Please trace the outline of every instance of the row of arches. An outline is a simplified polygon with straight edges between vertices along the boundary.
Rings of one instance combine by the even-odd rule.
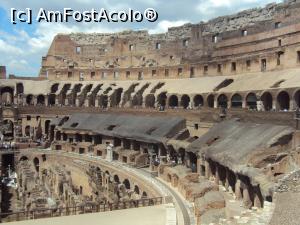
[[[185,94],[180,97],[174,94],[167,97],[166,93],[158,94],[157,100],[158,104],[166,107],[167,106],[172,108],[179,107],[186,109],[189,107],[197,108],[205,105],[210,108],[220,107],[225,108],[242,108],[257,109],[258,105],[258,102],[261,102],[264,110],[267,111],[274,109],[283,110],[290,110],[291,108],[290,102],[293,100],[295,101],[294,107],[300,107],[300,90],[294,93],[293,99],[287,91],[282,91],[278,93],[275,97],[269,92],[265,92],[259,96],[252,92],[249,93],[243,98],[241,94],[236,93],[229,97],[225,94],[221,94],[217,96],[211,94],[206,97],[206,103],[202,95],[195,95],[193,98]],[[152,94],[146,96],[146,107],[155,107],[155,96]]]
[[[275,94],[272,92],[266,91],[261,94],[257,95],[257,93],[251,92],[246,95],[244,95],[237,93],[231,95],[227,94],[221,94],[217,95],[213,94],[205,95],[198,94],[193,96],[186,94],[179,96],[175,94],[169,95],[168,96],[166,91],[161,93],[156,97],[153,92],[145,96],[143,100],[136,97],[131,99],[132,103],[131,105],[140,105],[144,101],[146,107],[156,107],[156,105],[173,108],[180,107],[185,109],[190,108],[198,108],[204,106],[212,108],[222,107],[225,108],[244,108],[257,109],[257,104],[259,100],[262,104],[265,111],[274,109],[281,110],[290,110],[300,106],[300,90],[297,90],[292,93],[289,91],[283,90]],[[58,83],[51,86],[51,92],[48,96],[42,94],[35,96],[31,94],[25,96],[25,104],[30,105],[54,105],[59,101],[61,105],[66,103],[62,100],[63,96],[55,95],[58,90]],[[121,97],[124,89],[120,88],[115,90],[114,94],[110,98],[106,93],[98,97],[98,106],[105,108],[112,106],[112,107],[120,105],[122,100]],[[14,88],[7,86],[0,88],[1,102],[3,104],[13,104],[14,100]],[[81,85],[74,86],[74,97],[72,101],[68,99],[70,104],[76,104],[75,100],[76,96],[75,94],[81,90]],[[86,94],[93,88],[89,86],[84,89],[85,90],[84,98],[88,98],[92,96]],[[24,93],[24,87],[17,83],[17,93]],[[294,105],[291,105],[290,101],[294,101]],[[96,98],[96,95],[91,97]],[[66,87],[66,94],[68,90]],[[95,106],[95,104],[91,104],[90,105]],[[94,99],[92,102],[95,103]]]

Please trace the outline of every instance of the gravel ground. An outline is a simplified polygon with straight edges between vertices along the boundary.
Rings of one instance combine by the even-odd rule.
[[[275,208],[270,224],[271,225],[300,225],[300,193],[290,192],[286,192],[284,193],[277,193],[276,197]]]

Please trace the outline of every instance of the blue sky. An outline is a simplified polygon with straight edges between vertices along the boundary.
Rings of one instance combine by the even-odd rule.
[[[281,0],[184,0],[177,0],[170,1],[160,0],[62,0],[43,1],[39,0],[0,0],[0,65],[6,65],[8,74],[13,74],[21,76],[37,76],[39,72],[41,60],[42,56],[46,55],[50,44],[54,36],[58,33],[85,32],[114,32],[131,29],[134,30],[147,29],[152,33],[157,33],[166,32],[168,27],[177,26],[187,23],[197,23],[201,21],[206,21],[215,17],[234,13],[249,8],[264,6],[269,3],[274,2],[281,2]],[[130,8],[143,11],[147,8],[153,8],[159,13],[159,19],[154,23],[145,22],[143,23],[86,23],[34,23],[30,25],[24,23],[15,25],[10,23],[10,12],[11,8],[22,10],[30,7],[35,13],[41,8],[48,10],[61,10],[66,7],[81,11],[95,9],[105,8],[108,10],[126,10]]]

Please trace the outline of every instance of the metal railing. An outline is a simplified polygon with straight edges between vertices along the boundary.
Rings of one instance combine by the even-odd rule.
[[[134,208],[150,206],[157,205],[161,205],[163,202],[163,197],[158,197],[154,198],[145,198],[137,200],[133,200],[116,203],[108,204],[88,204],[84,206],[76,206],[60,208],[34,209],[36,210],[1,213],[0,214],[0,223],[15,221],[29,220],[34,219],[47,218],[65,216],[73,215],[77,215],[89,213],[93,213],[110,211],[117,210]]]

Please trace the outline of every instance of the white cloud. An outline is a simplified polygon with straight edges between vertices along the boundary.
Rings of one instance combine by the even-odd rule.
[[[22,0],[16,0],[12,1],[2,1],[0,8],[6,11],[8,15],[3,15],[3,20],[5,16],[9,21],[10,8],[23,9],[29,7],[36,13],[42,7],[48,10],[61,10],[65,7],[70,7],[75,10],[85,10],[105,8],[108,10],[126,10],[130,8],[139,10],[143,10],[149,7],[156,9],[159,15],[159,20],[155,23],[119,23],[115,24],[111,23],[52,23],[35,23],[32,28],[24,30],[20,29],[24,24],[14,30],[13,26],[6,30],[1,25],[0,32],[0,53],[6,57],[0,57],[0,64],[7,65],[9,73],[14,73],[18,75],[23,75],[27,74],[34,75],[38,74],[40,64],[42,56],[46,55],[54,36],[58,33],[85,32],[101,32],[108,33],[131,29],[148,29],[151,34],[166,32],[169,27],[180,26],[189,22],[196,23],[213,17],[236,12],[245,8],[261,6],[274,1],[279,2],[283,0],[188,0],[184,1],[178,0],[174,0],[170,3],[162,0],[126,0],[122,1],[116,0],[101,0],[97,1],[91,0],[58,0],[46,1],[30,0],[26,1]]]
[[[19,55],[21,55],[25,52],[22,49],[9,44],[10,43],[5,42],[4,40],[0,39],[0,54],[3,55],[4,58],[6,54]]]
[[[178,26],[180,26],[189,22],[189,21],[180,20],[178,21],[173,21],[163,20],[158,23],[154,29],[150,29],[149,32],[151,34],[159,33],[163,33],[168,31],[168,28]]]
[[[231,10],[236,12],[242,10],[246,8],[256,7],[263,6],[270,3],[276,2],[278,3],[283,1],[281,0],[230,0],[201,0],[196,7],[197,10],[202,14],[205,19],[208,19],[213,16],[220,15],[220,11],[221,13],[224,9],[227,10]]]

